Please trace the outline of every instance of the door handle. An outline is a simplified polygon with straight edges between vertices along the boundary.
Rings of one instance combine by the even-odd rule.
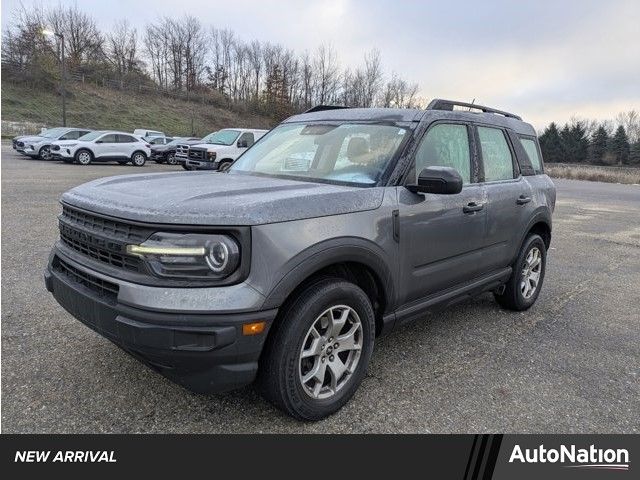
[[[520,195],[517,200],[516,203],[519,205],[523,205],[528,203],[531,202],[532,198],[524,195]]]
[[[465,214],[469,214],[480,211],[484,208],[484,204],[474,202],[470,202],[470,203],[463,207],[463,211]]]

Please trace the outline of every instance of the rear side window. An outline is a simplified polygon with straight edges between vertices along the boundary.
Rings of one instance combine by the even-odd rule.
[[[520,141],[523,147],[526,152],[531,164],[533,168],[536,173],[542,173],[542,164],[541,160],[536,143],[533,139],[530,138],[520,137]]]
[[[434,166],[441,166],[454,168],[461,176],[465,184],[470,183],[471,175],[469,139],[466,125],[454,124],[437,124],[428,131],[417,150],[415,160],[416,180],[422,170],[427,167]]]
[[[138,141],[133,137],[128,135],[124,135],[120,134],[118,135],[117,135],[119,144],[120,143],[132,143]]]
[[[500,129],[478,126],[477,128],[481,147],[485,178],[486,182],[514,179],[513,157],[505,136],[504,132]]]

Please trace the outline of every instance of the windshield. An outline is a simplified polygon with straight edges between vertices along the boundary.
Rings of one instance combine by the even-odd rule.
[[[101,131],[95,131],[89,133],[82,136],[77,140],[81,141],[92,141],[105,133]]]
[[[169,146],[177,145],[182,143],[187,142],[193,141],[194,140],[188,137],[180,137],[182,138],[177,138],[166,144]]]
[[[338,125],[294,123],[281,125],[270,132],[238,159],[231,168],[231,171],[249,172],[277,176],[283,176],[340,183],[350,183],[366,186],[375,185],[398,150],[407,133],[407,129],[397,126],[347,123]]]
[[[63,134],[67,132],[69,130],[66,128],[54,128],[48,130],[40,135],[41,137],[48,138],[56,138]]]
[[[202,143],[214,144],[227,146],[233,144],[235,140],[236,140],[240,133],[238,130],[222,130],[215,132],[208,135],[202,139]]]

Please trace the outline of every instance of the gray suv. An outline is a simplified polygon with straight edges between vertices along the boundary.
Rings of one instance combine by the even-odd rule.
[[[245,152],[227,172],[182,172],[119,176],[92,181],[62,194],[59,222],[60,237],[52,251],[45,276],[48,291],[76,318],[164,375],[196,392],[218,392],[255,382],[267,400],[299,419],[318,420],[338,410],[355,392],[366,373],[376,338],[435,309],[490,291],[502,307],[520,312],[532,306],[541,291],[551,234],[551,220],[556,190],[544,170],[535,130],[516,115],[486,107],[436,99],[425,109],[363,109],[320,106],[285,120]]]

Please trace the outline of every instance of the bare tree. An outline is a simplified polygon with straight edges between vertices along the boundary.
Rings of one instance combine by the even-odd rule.
[[[138,62],[137,55],[137,33],[136,29],[131,27],[126,19],[116,22],[112,31],[107,35],[106,42],[106,56],[119,76],[123,76],[136,70]]]
[[[339,82],[339,69],[336,52],[330,45],[322,44],[316,51],[313,61],[313,65],[315,76],[316,98],[316,102],[320,104],[330,103],[335,100]]]

